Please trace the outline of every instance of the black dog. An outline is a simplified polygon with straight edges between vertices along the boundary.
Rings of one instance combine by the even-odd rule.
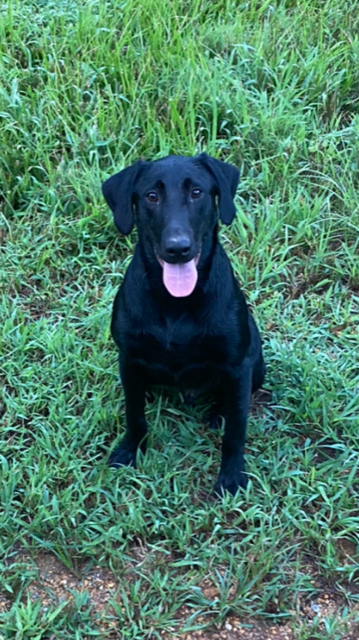
[[[221,468],[214,492],[221,494],[226,489],[234,495],[239,487],[246,488],[247,479],[244,469],[244,451],[247,419],[251,393],[261,386],[265,374],[260,335],[235,278],[228,258],[218,240],[218,212],[222,222],[229,225],[235,216],[234,199],[240,172],[233,166],[202,154],[197,157],[170,156],[153,162],[138,162],[110,178],[103,185],[103,194],[114,215],[115,224],[122,234],[128,235],[137,221],[138,241],[133,258],[114,302],[111,331],[120,351],[120,372],[126,400],[127,431],[121,445],[110,455],[111,466],[135,465],[138,446],[144,452],[146,448],[147,428],[144,412],[146,390],[153,385],[174,385],[195,395],[211,391],[216,398],[220,413],[225,419]]]

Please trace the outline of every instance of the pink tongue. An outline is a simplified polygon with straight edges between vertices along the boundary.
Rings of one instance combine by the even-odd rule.
[[[170,264],[166,262],[163,262],[163,282],[166,288],[173,297],[184,297],[190,295],[196,286],[198,275],[194,259],[189,262],[182,264]]]

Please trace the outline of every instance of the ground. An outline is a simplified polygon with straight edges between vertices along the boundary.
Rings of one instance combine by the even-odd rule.
[[[3,329],[0,339],[0,640],[116,638],[135,640],[241,638],[307,640],[355,638],[359,636],[359,511],[358,506],[359,348],[359,162],[359,7],[357,1],[319,0],[234,1],[94,0],[18,0],[0,5],[0,311]],[[139,158],[154,159],[170,153],[192,155],[203,151],[237,165],[241,171],[234,224],[220,229],[220,236],[262,334],[268,371],[262,394],[254,399],[245,451],[249,481],[247,492],[214,501],[212,493],[219,467],[221,432],[207,429],[209,407],[204,400],[189,408],[178,394],[171,398],[156,392],[146,406],[151,438],[146,456],[139,457],[137,469],[109,470],[106,457],[125,432],[124,399],[117,368],[117,352],[109,330],[112,303],[133,253],[137,232],[121,238],[101,194],[101,181]]]
[[[34,562],[26,553],[19,554],[18,562],[36,573],[34,579],[29,585],[27,594],[33,603],[41,602],[41,611],[45,613],[52,608],[76,608],[76,598],[82,598],[82,609],[86,610],[90,603],[92,610],[93,629],[103,637],[110,638],[118,638],[118,622],[116,614],[116,606],[123,607],[123,601],[118,597],[119,589],[118,577],[108,568],[96,566],[90,569],[83,567],[85,578],[71,572],[52,554],[40,553]],[[189,607],[183,606],[177,610],[176,623],[166,631],[161,631],[161,637],[165,640],[174,639],[187,640],[291,640],[295,637],[292,624],[288,621],[273,623],[262,621],[255,618],[242,618],[230,613],[222,625],[210,620],[206,621],[204,616],[198,616],[197,623],[204,628],[193,632],[182,631],[192,612]],[[326,584],[328,593],[323,593],[310,601],[304,598],[300,603],[299,619],[301,624],[310,626],[316,617],[320,620],[328,618],[340,618],[344,599]],[[210,579],[204,579],[201,585],[202,594],[209,601],[215,602],[220,596],[219,590]],[[358,638],[358,626],[350,622],[341,626],[342,639]],[[138,565],[146,562],[147,550],[141,547],[132,548],[133,559]],[[8,610],[11,606],[11,601],[4,596],[0,597],[0,607]],[[134,576],[130,577],[131,567],[127,579],[132,580]]]

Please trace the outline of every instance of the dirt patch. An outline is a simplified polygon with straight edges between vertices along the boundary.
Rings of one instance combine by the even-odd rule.
[[[202,631],[182,632],[173,628],[173,633],[169,634],[165,632],[161,634],[165,640],[297,640],[299,630],[308,632],[314,623],[318,633],[318,623],[321,632],[325,633],[324,618],[330,618],[339,620],[344,606],[343,598],[325,593],[321,596],[299,605],[299,613],[293,615],[293,619],[282,623],[266,622],[261,619],[252,618],[244,619],[237,616],[228,616],[225,622],[220,626],[214,624]],[[341,640],[356,640],[359,636],[357,623],[343,624],[341,629],[342,633]],[[182,621],[182,627],[185,628],[186,621],[193,613],[193,609],[183,606],[178,612],[178,616]],[[219,596],[217,589],[211,585],[203,588],[203,593],[210,600]],[[208,617],[199,617],[195,619],[197,624],[208,622]],[[307,635],[307,640],[313,640],[319,636],[313,634],[313,638]]]
[[[220,628],[213,627],[212,629],[207,629],[203,631],[197,631],[190,633],[186,633],[179,635],[175,634],[173,635],[163,634],[164,640],[294,640],[293,632],[289,624],[281,626],[275,625],[266,625],[254,620],[246,622],[241,621],[235,618],[228,618],[225,624]]]
[[[104,633],[117,626],[115,612],[109,601],[116,599],[116,591],[118,587],[118,581],[109,569],[101,567],[95,567],[87,572],[82,576],[80,572],[76,575],[64,566],[62,562],[51,553],[41,553],[33,560],[22,555],[21,561],[31,569],[35,569],[36,576],[26,589],[26,595],[34,602],[41,601],[41,610],[45,613],[49,608],[65,604],[69,607],[82,608],[78,597],[82,595],[87,596],[83,601],[83,606],[87,608],[91,605],[95,623]],[[13,601],[3,592],[0,596],[0,611],[11,607]]]
[[[72,572],[57,558],[52,553],[41,553],[33,560],[22,552],[19,557],[22,564],[34,572],[35,577],[27,588],[24,597],[30,596],[32,602],[41,601],[41,609],[44,614],[51,607],[57,607],[62,604],[77,610],[90,607],[95,627],[107,638],[119,638],[118,618],[114,607],[121,607],[118,579],[110,569],[97,566],[87,570]],[[195,626],[206,626],[204,630],[184,631],[195,610],[183,604],[177,612],[175,625],[159,633],[164,640],[296,640],[299,628],[309,629],[315,619],[320,621],[327,617],[339,619],[345,604],[342,597],[329,591],[310,601],[303,601],[299,606],[299,614],[293,614],[294,620],[287,621],[282,624],[268,623],[255,618],[245,619],[230,614],[222,625],[216,625],[213,616],[213,624],[208,626],[210,618],[199,615],[195,620]],[[220,596],[217,587],[207,578],[199,585],[205,598],[210,602],[217,600]],[[343,627],[342,640],[350,640],[358,637],[358,627],[354,625]],[[16,593],[12,597],[3,592],[0,596],[0,611],[9,610]],[[129,573],[133,569],[133,565],[137,566],[147,562],[142,550],[138,555],[134,550],[133,563],[129,564]],[[233,593],[228,593],[229,600]],[[131,581],[130,574],[127,581]]]

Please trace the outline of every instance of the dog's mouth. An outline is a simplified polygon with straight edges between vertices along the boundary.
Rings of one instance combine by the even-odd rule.
[[[163,283],[169,293],[174,297],[187,297],[194,291],[198,278],[197,265],[200,257],[201,249],[195,258],[185,263],[170,264],[156,256],[163,270]]]

